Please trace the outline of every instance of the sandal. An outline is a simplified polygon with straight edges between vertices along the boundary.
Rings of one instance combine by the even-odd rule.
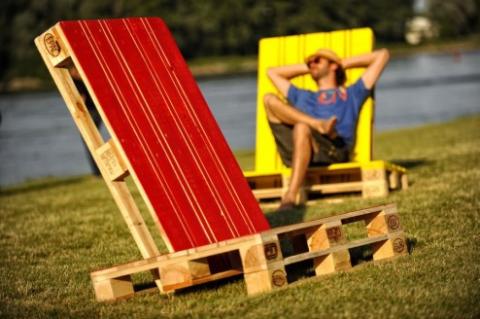
[[[284,202],[286,203],[281,203],[281,205],[274,211],[277,212],[281,212],[291,210],[296,208],[298,206],[294,204],[296,203],[290,202]]]

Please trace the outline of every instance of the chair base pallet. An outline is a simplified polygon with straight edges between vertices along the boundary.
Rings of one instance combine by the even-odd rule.
[[[309,169],[307,173],[302,191],[304,197],[308,193],[333,194],[344,193],[361,193],[363,198],[386,197],[391,190],[399,190],[408,188],[408,177],[405,169],[382,161],[374,161],[365,166],[361,164],[345,165],[345,168],[336,168],[332,169],[328,167],[316,168]],[[254,194],[257,199],[277,198],[282,196],[286,190],[289,182],[290,170],[284,170],[286,171],[267,173],[246,172],[245,175]]]
[[[272,229],[258,234],[246,236],[213,244],[159,256],[109,268],[91,273],[97,301],[112,301],[129,297],[135,294],[131,276],[141,272],[153,272],[156,284],[162,293],[172,292],[176,290],[217,280],[243,274],[248,295],[252,295],[269,291],[286,286],[291,280],[289,266],[306,261],[311,261],[316,275],[322,275],[350,269],[352,266],[350,250],[357,248],[372,248],[374,261],[407,254],[407,247],[404,233],[394,203],[351,212],[326,218]],[[362,238],[351,239],[347,236],[349,224],[361,222]]]

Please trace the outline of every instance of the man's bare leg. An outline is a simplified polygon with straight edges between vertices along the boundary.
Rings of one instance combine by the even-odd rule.
[[[291,125],[294,125],[298,123],[304,123],[322,134],[332,135],[335,131],[336,117],[332,117],[328,120],[316,119],[304,113],[285,103],[273,94],[266,94],[264,97],[264,103],[269,121],[276,123],[283,123]]]
[[[336,120],[335,116],[328,120],[322,120],[314,118],[304,113],[285,103],[273,94],[266,94],[264,97],[264,103],[268,119],[271,123],[283,123],[293,125],[293,143],[292,166],[292,173],[289,185],[287,191],[282,198],[282,202],[280,209],[289,207],[295,204],[298,193],[304,181],[305,175],[310,161],[312,149],[312,129],[319,131],[322,134],[327,134],[333,137],[336,133],[335,128]]]
[[[292,169],[292,174],[288,188],[282,199],[282,205],[290,205],[296,203],[296,198],[303,183],[308,166],[310,161],[312,149],[311,134],[311,129],[306,123],[297,123],[293,129],[293,146]]]

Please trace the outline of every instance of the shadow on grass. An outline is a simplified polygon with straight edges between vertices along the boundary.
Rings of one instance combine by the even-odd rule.
[[[417,239],[412,237],[413,238],[408,238],[406,239],[407,243],[408,254],[410,255],[414,253],[413,252],[417,244]]]
[[[89,176],[79,176],[77,177],[48,179],[39,181],[32,182],[28,182],[24,184],[17,186],[6,188],[0,188],[0,197],[5,196],[23,194],[36,191],[50,189],[58,187],[62,187],[83,182],[90,178]]]
[[[392,162],[392,163],[403,167],[407,169],[410,169],[427,165],[431,162],[425,159],[394,159],[390,161]]]
[[[234,283],[239,281],[243,281],[243,274],[239,274],[233,276],[212,281],[188,287],[181,288],[175,291],[174,293],[176,296],[187,295],[191,293],[198,293],[203,291],[210,292],[226,285]],[[151,289],[144,291],[147,292],[155,292],[156,288],[158,292],[158,288],[157,289],[155,284],[147,286]],[[135,289],[140,288],[138,285],[135,285]]]
[[[266,213],[266,216],[271,226],[271,227],[275,227],[293,224],[303,222],[305,216],[306,210],[306,206],[303,205],[298,207],[290,209],[277,212],[278,211],[273,211]]]
[[[310,259],[297,263],[286,266],[287,272],[287,276],[289,284],[290,283],[303,279],[303,278],[316,276],[315,271],[314,260]],[[361,264],[373,261],[373,248],[370,244],[365,246],[357,247],[349,249],[350,262],[352,267],[355,267]],[[337,271],[332,273],[337,273]]]

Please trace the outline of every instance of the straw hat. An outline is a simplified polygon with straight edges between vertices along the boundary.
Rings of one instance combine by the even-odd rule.
[[[322,57],[327,59],[340,65],[341,65],[341,60],[339,56],[333,51],[329,49],[319,49],[319,50],[305,58],[305,62],[307,65],[318,57]]]

